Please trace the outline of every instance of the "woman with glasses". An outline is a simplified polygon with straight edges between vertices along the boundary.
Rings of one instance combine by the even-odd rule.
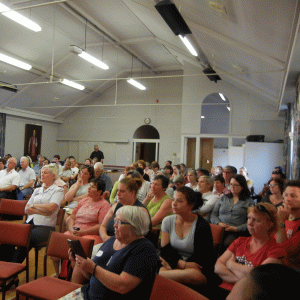
[[[276,207],[282,206],[283,204],[283,194],[285,185],[283,180],[278,178],[279,179],[275,178],[276,179],[270,179],[268,183],[268,185],[270,189],[271,194],[272,195],[268,194],[263,198],[262,202],[265,202],[273,204]]]
[[[70,252],[70,259],[77,264],[75,268],[79,270],[85,278],[89,279],[89,283],[78,289],[72,292],[72,295],[77,294],[77,299],[149,299],[157,271],[157,259],[156,250],[149,240],[143,237],[148,233],[150,222],[148,214],[143,208],[134,206],[127,205],[119,208],[114,217],[114,227],[115,235],[106,241],[100,248],[93,260],[84,258],[77,255],[75,259]],[[69,299],[67,296],[62,299]]]
[[[244,235],[248,235],[247,228],[247,210],[249,206],[254,205],[254,201],[250,198],[250,194],[245,177],[239,174],[232,177],[230,181],[230,193],[221,197],[216,203],[212,212],[211,217],[211,223],[219,225],[225,227],[225,237],[223,243],[223,251],[237,238]]]
[[[262,203],[248,208],[248,215],[247,227],[251,237],[241,237],[235,240],[219,258],[216,263],[215,267],[215,271],[223,281],[220,286],[221,290],[218,291],[223,295],[227,295],[233,287],[235,283],[246,276],[257,266],[270,263],[276,263],[280,264],[282,259],[286,254],[284,249],[278,244],[273,236],[278,231],[278,219],[277,210],[271,203]],[[225,297],[219,296],[218,299],[225,299]]]

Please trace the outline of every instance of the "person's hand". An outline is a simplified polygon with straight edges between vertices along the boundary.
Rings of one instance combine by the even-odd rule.
[[[229,226],[230,225],[224,224],[226,223],[219,222],[217,225],[221,226],[225,228]]]
[[[151,200],[154,196],[154,195],[150,193],[152,192],[148,192],[146,198],[147,200]]]
[[[162,266],[163,267],[168,270],[171,270],[172,269],[167,261],[165,260],[161,257],[160,258],[160,259]]]
[[[283,206],[279,206],[277,209],[278,216],[281,222],[286,222],[284,221],[288,220],[289,216],[291,212],[291,206],[287,204],[284,203]]]
[[[75,236],[80,237],[84,236],[85,235],[83,231],[79,230],[74,230],[73,233]]]
[[[75,255],[71,249],[72,248],[69,248],[68,253],[69,259],[70,261],[75,263]]]
[[[237,227],[233,226],[226,225],[228,226],[226,228],[225,226],[225,231],[236,232],[238,231]]]
[[[203,270],[202,269],[202,266],[201,266],[198,264],[194,262],[187,262],[185,265],[185,269],[195,269],[199,271]]]
[[[94,269],[95,265],[95,264],[92,260],[88,258],[89,259],[84,259],[84,258],[76,254],[75,256],[76,258],[76,265],[81,269],[87,272],[92,273]]]

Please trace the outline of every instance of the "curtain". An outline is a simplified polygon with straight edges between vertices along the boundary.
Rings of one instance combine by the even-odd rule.
[[[5,145],[5,137],[6,121],[6,114],[2,113],[0,113],[0,157],[4,157]]]

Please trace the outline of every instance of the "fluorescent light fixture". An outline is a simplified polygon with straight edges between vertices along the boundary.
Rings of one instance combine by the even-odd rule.
[[[32,66],[19,60],[13,58],[8,56],[1,53],[0,54],[0,60],[4,62],[15,66],[26,70],[30,70],[32,67]]]
[[[126,81],[131,84],[137,88],[141,90],[146,90],[146,87],[140,83],[135,80],[131,78],[130,78]]]
[[[204,119],[205,117],[206,116],[201,116],[201,119]]]
[[[179,35],[180,38],[185,45],[188,49],[192,55],[197,56],[198,56],[197,52],[194,48],[190,42],[185,35],[184,37],[181,35]]]
[[[219,95],[223,101],[226,101],[226,99],[222,93],[219,93]]]
[[[13,11],[10,10],[10,8],[0,3],[0,12],[5,16],[18,23],[23,26],[36,32],[41,31],[41,27],[39,25],[28,18],[22,15],[17,12]]]
[[[84,86],[74,82],[67,79],[63,79],[61,82],[61,83],[69,86],[79,90],[84,90],[85,88]]]
[[[229,110],[227,111],[230,111],[230,106],[225,107]]]
[[[100,60],[96,58],[84,51],[80,48],[76,46],[72,45],[71,47],[70,45],[70,51],[76,54],[82,58],[95,65],[96,66],[101,68],[105,70],[109,69],[108,65],[107,65]]]

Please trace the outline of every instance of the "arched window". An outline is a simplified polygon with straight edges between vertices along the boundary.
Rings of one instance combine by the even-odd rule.
[[[212,93],[203,100],[201,112],[201,134],[228,134],[229,132],[230,109],[230,105],[229,101],[223,94],[219,93]]]

